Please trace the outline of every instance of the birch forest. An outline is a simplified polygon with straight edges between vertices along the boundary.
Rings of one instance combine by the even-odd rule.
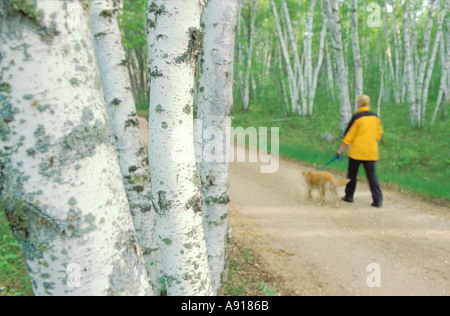
[[[394,181],[393,173],[415,175],[417,182],[443,183],[449,167],[450,43],[450,0],[28,0],[0,0],[0,207],[23,257],[32,293],[37,296],[210,296],[223,295],[229,273],[228,241],[231,229],[228,222],[230,195],[230,167],[227,159],[229,130],[233,126],[275,126],[281,129],[281,143],[291,141],[293,147],[326,151],[333,156],[362,94],[370,95],[372,111],[387,121],[387,135],[379,146],[392,154],[380,166],[393,172],[385,181]],[[440,139],[435,147],[423,146],[420,153],[402,143],[406,136]],[[220,137],[223,146],[214,150],[214,156],[198,160],[198,150],[210,153]],[[194,140],[199,136],[202,140],[200,147]],[[281,151],[289,156],[287,144]]]

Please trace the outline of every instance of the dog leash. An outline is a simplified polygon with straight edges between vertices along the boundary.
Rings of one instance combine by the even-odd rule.
[[[320,171],[324,170],[327,166],[331,165],[333,162],[338,161],[343,161],[344,157],[338,154],[336,154],[336,156],[331,160],[323,167],[320,169],[318,170]]]

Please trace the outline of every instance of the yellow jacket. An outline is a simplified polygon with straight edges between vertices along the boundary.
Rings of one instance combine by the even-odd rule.
[[[383,132],[380,119],[375,114],[370,111],[370,107],[365,106],[361,108],[356,112],[348,126],[343,142],[348,145],[350,145],[349,153],[349,157],[356,160],[369,161],[375,161],[379,160],[379,155],[378,142],[381,138]]]

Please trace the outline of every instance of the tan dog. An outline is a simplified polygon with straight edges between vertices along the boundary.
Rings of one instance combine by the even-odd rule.
[[[303,174],[307,183],[309,191],[308,193],[310,198],[312,198],[311,193],[313,189],[320,189],[322,198],[320,205],[324,205],[325,201],[325,194],[327,188],[331,191],[334,191],[336,198],[336,206],[338,207],[340,206],[339,199],[336,188],[341,187],[346,185],[350,182],[349,178],[341,181],[337,181],[331,173],[321,171],[317,172],[313,171],[308,172],[303,172]]]

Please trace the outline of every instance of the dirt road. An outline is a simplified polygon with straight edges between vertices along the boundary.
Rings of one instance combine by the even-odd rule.
[[[309,169],[300,163],[281,159],[279,172],[272,174],[260,174],[259,164],[247,163],[234,163],[230,165],[231,198],[229,224],[232,228],[232,238],[236,238],[248,248],[257,253],[269,270],[280,278],[295,293],[301,295],[450,295],[450,209],[421,202],[419,199],[384,190],[384,206],[380,209],[371,207],[372,200],[367,184],[359,182],[354,204],[341,203],[341,208],[336,208],[333,195],[328,192],[325,206],[318,206],[319,196],[314,200],[307,198],[307,189],[301,171]],[[372,281],[380,281],[380,287],[369,288],[367,278]],[[379,264],[380,273],[376,270],[367,271],[367,267],[372,263]],[[345,178],[344,174],[335,174],[338,179]],[[343,187],[338,193],[343,194]]]

